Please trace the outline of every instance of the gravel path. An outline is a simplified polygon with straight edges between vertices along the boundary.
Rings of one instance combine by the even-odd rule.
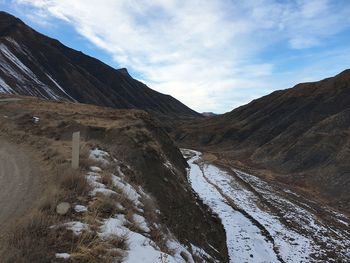
[[[1,245],[6,235],[6,230],[26,213],[29,211],[35,201],[41,193],[41,182],[37,167],[32,163],[30,151],[18,145],[9,143],[7,140],[0,138],[0,248],[1,250]]]

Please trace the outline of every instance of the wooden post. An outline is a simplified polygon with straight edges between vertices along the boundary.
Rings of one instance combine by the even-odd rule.
[[[72,168],[74,169],[78,169],[79,167],[79,157],[80,139],[80,132],[74,132],[72,138]]]

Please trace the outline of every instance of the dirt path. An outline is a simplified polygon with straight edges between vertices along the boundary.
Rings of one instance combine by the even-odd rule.
[[[349,229],[350,221],[346,216],[330,209],[308,200],[286,188],[263,180],[250,174],[234,169],[224,169],[206,162],[201,157],[201,153],[189,150],[183,150],[184,155],[190,157],[188,161],[190,166],[189,179],[192,187],[202,199],[221,219],[227,235],[227,241],[231,262],[306,262],[350,262],[350,233]]]
[[[21,147],[15,144],[11,144],[7,140],[0,138],[0,255],[1,253],[1,245],[6,235],[6,230],[26,213],[29,211],[40,194],[41,190],[41,182],[38,170],[35,164],[33,164],[30,152],[25,147]]]

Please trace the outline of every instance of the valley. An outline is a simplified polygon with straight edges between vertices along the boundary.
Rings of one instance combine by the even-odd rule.
[[[279,187],[257,177],[235,169],[226,169],[209,163],[201,158],[201,153],[196,151],[183,149],[183,153],[188,159],[190,167],[188,171],[189,177],[192,187],[204,201],[221,219],[226,231],[227,241],[227,246],[229,250],[230,262],[344,262],[350,261],[350,233],[349,228],[350,220],[344,215],[332,210],[328,207],[322,207],[315,203],[305,199],[298,194],[291,191],[286,187]]]
[[[5,12],[0,12],[0,228],[0,262],[35,263],[59,262],[200,263],[293,263],[350,262],[350,69],[345,70],[335,76],[318,81],[299,84],[291,88],[274,92],[224,114],[210,112],[198,113],[171,96],[155,91],[131,76],[126,68],[116,69],[79,51],[74,50],[36,31],[17,18]],[[80,165],[78,169],[72,169],[72,133],[80,131]]]

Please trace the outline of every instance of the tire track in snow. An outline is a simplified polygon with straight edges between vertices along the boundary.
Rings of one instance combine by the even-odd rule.
[[[221,219],[226,231],[226,239],[230,260],[232,262],[253,262],[258,263],[281,262],[275,252],[273,243],[263,235],[261,229],[254,224],[244,215],[235,209],[229,204],[227,199],[218,191],[218,189],[207,181],[198,165],[194,163],[199,159],[199,153],[195,152],[196,154],[189,162],[191,169],[189,175],[192,187],[196,191],[206,204],[210,206],[212,209]]]
[[[207,182],[215,188],[226,201],[228,205],[232,207],[235,210],[239,212],[249,220],[253,224],[260,229],[261,233],[268,241],[272,243],[274,252],[275,252],[277,258],[280,262],[285,263],[280,254],[278,248],[275,243],[275,241],[272,236],[266,228],[257,220],[244,210],[240,208],[235,204],[234,200],[224,193],[220,187],[211,182],[205,174],[204,169],[201,168],[203,175],[203,176]]]
[[[259,234],[264,236],[273,246],[273,250],[280,261],[289,263],[300,262],[350,262],[350,235],[349,226],[350,220],[344,215],[306,199],[281,185],[272,184],[257,177],[232,168],[227,170],[201,161],[199,152],[184,149],[184,154],[191,157],[189,161],[190,166],[189,175],[192,187],[208,205],[222,218],[222,222],[227,232],[229,251],[233,251],[233,262],[254,262],[245,255],[237,260],[237,252],[234,241],[230,240],[230,236],[237,238],[231,228],[237,232],[246,231],[248,221],[260,230]],[[208,194],[206,187],[216,193],[215,197],[231,208],[225,211],[231,211],[231,220],[227,213],[220,216],[220,210],[216,209],[216,203],[212,201],[211,191]],[[246,224],[240,224],[235,216],[238,212],[245,217]],[[258,232],[254,232],[250,237],[246,236],[249,240],[249,245],[257,242],[252,237]],[[275,262],[264,258],[260,262]],[[244,253],[244,251],[238,249],[238,253]],[[201,178],[202,182],[198,182]]]

